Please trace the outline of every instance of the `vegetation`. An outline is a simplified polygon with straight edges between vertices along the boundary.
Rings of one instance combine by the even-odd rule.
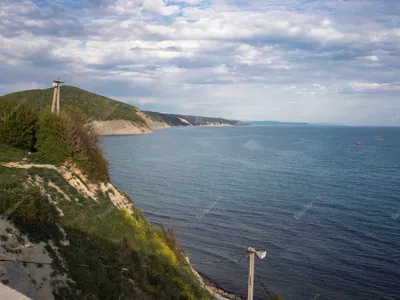
[[[70,152],[69,157],[90,177],[88,178],[94,181],[109,181],[108,168],[108,163],[103,156],[102,150],[98,136],[90,124],[86,124],[87,117],[79,109],[66,105],[62,111],[60,120],[64,126],[62,134],[62,140],[67,146]]]
[[[37,115],[32,104],[25,101],[6,100],[4,101],[0,101],[0,142],[5,143],[11,146],[32,151],[34,150],[35,138],[35,124],[37,120]]]
[[[112,204],[107,194],[100,193],[100,201],[96,202],[81,195],[56,171],[51,169],[33,168],[26,170],[0,167],[0,214],[8,218],[33,241],[53,241],[60,249],[61,257],[66,260],[66,269],[50,246],[45,248],[52,254],[56,274],[65,274],[77,283],[68,289],[57,290],[56,298],[61,299],[202,299],[212,299],[210,295],[204,291],[186,265],[182,253],[169,245],[176,245],[172,235],[168,233],[168,241],[161,230],[157,230],[146,220],[137,208],[131,216],[127,211],[109,208]],[[46,197],[42,195],[37,187],[22,188],[28,177],[34,178],[38,176],[43,180],[44,188],[50,197],[63,212],[64,216],[60,218],[55,208]],[[67,201],[59,191],[50,188],[48,184],[51,181],[72,198],[77,197],[77,201]],[[63,235],[60,230],[60,226],[65,232],[69,245],[62,245]]]
[[[77,108],[81,111],[88,117],[87,121],[96,120],[125,120],[133,122],[137,124],[145,124],[145,120],[139,115],[137,107],[102,96],[71,86],[61,86],[61,98],[62,96],[61,106],[72,106]],[[229,120],[221,118],[213,118],[185,115],[169,114],[147,111],[142,111],[147,115],[154,120],[160,122],[164,122],[172,126],[187,126],[188,124],[180,120],[181,118],[186,120],[195,126],[206,125],[210,123],[221,123],[235,125],[239,122],[235,120]],[[38,111],[50,104],[53,96],[53,88],[45,89],[29,90],[13,93],[0,97],[0,103],[5,101],[20,102],[25,102],[29,103]]]
[[[11,222],[33,242],[45,242],[47,250],[53,259],[53,273],[54,294],[57,299],[212,299],[193,276],[182,253],[177,249],[174,231],[170,229],[158,230],[149,223],[138,209],[134,208],[133,214],[125,210],[117,209],[111,201],[109,195],[97,190],[98,202],[80,193],[73,187],[55,169],[37,168],[33,167],[26,169],[11,168],[0,165],[0,215]],[[0,161],[4,162],[24,160],[55,164],[61,164],[69,160],[77,164],[86,174],[92,182],[108,181],[108,165],[102,154],[98,138],[91,126],[86,124],[87,117],[79,108],[68,105],[64,105],[59,116],[51,112],[49,107],[42,108],[40,112],[34,107],[35,101],[19,101],[15,99],[0,100],[2,117],[0,125],[1,138],[0,149]],[[56,282],[57,275],[65,275],[76,283],[69,286],[59,287]],[[54,249],[53,243],[59,249],[59,253]],[[66,237],[69,243],[64,243]],[[34,154],[27,153],[34,150]]]
[[[26,151],[19,149],[13,147],[7,144],[1,143],[0,144],[0,163],[5,162],[16,161],[20,161],[28,154]]]
[[[35,152],[34,157],[39,161],[44,163],[61,164],[70,159],[80,167],[89,177],[93,181],[109,181],[108,168],[108,163],[103,157],[99,139],[96,133],[90,125],[86,124],[87,116],[78,109],[68,105],[64,106],[59,116],[51,112],[49,106],[45,107],[39,114],[35,111],[31,103],[25,101],[21,102],[14,100],[0,101],[0,111],[2,118],[0,121],[0,150],[4,150],[0,157],[0,161],[8,161],[20,158],[29,152]],[[22,150],[14,150],[18,148]]]
[[[6,167],[0,164],[0,216],[10,221],[33,242],[45,242],[53,261],[54,276],[53,281],[55,299],[178,299],[185,300],[212,299],[194,277],[181,250],[177,246],[174,229],[161,226],[160,230],[152,226],[137,208],[133,208],[133,213],[115,207],[107,193],[97,190],[98,202],[77,191],[54,169],[39,168],[19,169]],[[85,173],[92,183],[109,181],[108,164],[103,156],[98,137],[92,127],[87,122],[91,117],[97,119],[123,119],[139,123],[144,121],[136,112],[134,107],[72,87],[62,87],[63,106],[59,116],[51,112],[47,105],[52,97],[52,89],[28,91],[11,94],[0,98],[0,162],[28,160],[59,165],[71,160]],[[156,120],[167,120],[174,126],[181,116],[196,126],[209,122],[228,122],[223,119],[159,114],[153,113],[152,118]],[[57,275],[65,275],[75,282],[61,287],[56,284]],[[60,249],[58,254],[53,245]],[[6,236],[0,238],[5,241]]]
[[[63,107],[67,105],[75,107],[84,113],[91,120],[108,120],[121,119],[131,121],[138,124],[144,124],[145,120],[137,113],[137,107],[105,97],[71,86],[61,86],[61,106]],[[53,95],[53,88],[42,89],[22,91],[6,95],[0,97],[0,103],[6,100],[20,102],[24,101],[32,104],[36,111],[39,111],[51,103]]]
[[[67,144],[62,138],[64,130],[64,124],[59,116],[53,113],[51,113],[49,108],[47,108],[43,111],[42,111],[38,119],[37,130],[36,136],[37,140],[35,147],[38,151],[37,158],[43,162],[54,164],[59,164],[64,163],[71,151],[67,146]]]
[[[285,299],[281,296],[275,294],[271,292],[268,292],[266,298],[266,300],[283,300]]]

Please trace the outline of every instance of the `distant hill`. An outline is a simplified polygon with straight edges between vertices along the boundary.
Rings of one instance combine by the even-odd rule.
[[[238,125],[239,121],[235,120],[231,120],[220,118],[204,117],[188,115],[168,114],[149,111],[143,111],[148,115],[154,119],[159,121],[163,121],[171,126],[208,126],[217,125],[215,126],[222,125]]]
[[[300,126],[309,125],[308,123],[304,122],[288,122],[270,121],[251,121],[250,123],[251,125],[262,126],[268,126],[279,125],[296,126]]]
[[[102,121],[121,120],[130,121],[141,126],[148,127],[153,129],[165,126],[157,126],[155,127],[150,125],[149,119],[156,121],[158,125],[163,124],[170,126],[197,126],[230,125],[237,125],[238,121],[219,118],[213,118],[185,115],[169,114],[147,111],[142,111],[137,107],[118,101],[75,87],[66,85],[61,87],[61,107],[65,105],[72,105],[77,107],[85,113],[93,121]],[[53,87],[46,89],[39,89],[22,91],[0,96],[0,100],[32,101],[35,107],[39,110],[47,105],[51,105],[53,94]],[[114,123],[114,127],[119,125]]]

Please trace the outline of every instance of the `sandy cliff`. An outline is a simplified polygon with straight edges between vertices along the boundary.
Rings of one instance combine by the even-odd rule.
[[[137,110],[137,114],[145,120],[145,124],[140,124],[125,120],[115,120],[97,121],[93,121],[91,124],[99,135],[126,135],[145,134],[150,133],[154,130],[171,127],[169,125],[163,122],[159,122],[152,119],[148,116],[139,110]]]

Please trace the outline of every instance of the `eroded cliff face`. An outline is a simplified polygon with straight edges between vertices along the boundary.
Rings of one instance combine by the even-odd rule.
[[[199,287],[198,279],[187,265],[180,250],[171,246],[170,237],[150,224],[128,196],[120,191],[108,182],[91,182],[85,174],[75,165],[68,161],[59,166],[33,163],[27,160],[19,162],[0,163],[0,172],[9,173],[19,182],[17,190],[0,191],[5,197],[20,192],[0,217],[0,234],[1,240],[0,257],[9,261],[0,262],[0,296],[10,292],[9,288],[29,299],[51,300],[56,299],[140,299],[146,300],[165,299],[174,296],[190,299],[211,299],[212,291],[204,286]],[[53,207],[51,215],[35,208],[39,202],[45,208]],[[152,285],[151,278],[158,277],[155,289]],[[42,227],[35,226],[39,220]],[[28,196],[35,194],[35,199]],[[29,219],[29,225],[24,221]],[[25,193],[28,197],[23,199]]]
[[[65,290],[69,296],[78,296],[74,291],[76,284],[68,275],[68,263],[60,254],[60,247],[69,246],[68,236],[62,227],[58,227],[63,237],[55,243],[51,240],[37,242],[31,240],[27,234],[23,234],[14,224],[7,219],[21,203],[16,203],[14,207],[9,211],[9,215],[2,215],[0,219],[0,235],[1,239],[0,258],[7,260],[0,263],[0,279],[3,284],[0,288],[0,297],[3,293],[18,293],[27,299],[53,300],[55,294],[59,295]],[[31,186],[39,188],[41,193],[55,208],[60,218],[64,218],[63,204],[73,202],[83,205],[82,198],[96,202],[102,201],[100,195],[108,198],[113,204],[98,217],[103,218],[114,209],[125,211],[127,215],[134,215],[135,211],[132,201],[124,194],[120,192],[109,182],[92,184],[78,167],[70,163],[66,163],[58,167],[53,165],[45,164],[35,164],[24,162],[11,162],[0,164],[4,167],[31,170],[45,170],[58,173],[65,181],[61,184],[39,174],[29,174],[24,184],[26,188]],[[65,185],[76,190],[77,194],[74,196],[68,193]],[[58,266],[51,264],[54,260],[58,261]],[[5,289],[4,285],[11,287],[11,291]],[[79,194],[80,199],[75,196]]]
[[[135,123],[131,121],[123,120],[114,120],[94,121],[90,123],[99,135],[127,135],[146,134],[151,133],[155,130],[172,127],[165,122],[157,121],[152,118],[141,111],[137,109],[136,114],[143,118],[145,121],[145,123]],[[199,125],[199,123],[193,124],[188,121],[182,117],[177,117],[180,121],[181,126],[211,127],[228,126],[234,126],[230,123],[218,122],[211,122],[205,121]]]
[[[135,123],[131,121],[123,120],[114,120],[94,121],[90,123],[99,135],[126,135],[145,134],[153,132],[155,130],[163,128],[169,128],[170,126],[164,122],[159,122],[154,120],[138,109],[135,113],[145,120],[145,123]]]

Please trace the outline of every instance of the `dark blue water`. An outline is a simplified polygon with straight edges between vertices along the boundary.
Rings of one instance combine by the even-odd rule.
[[[194,263],[239,258],[249,246],[266,248],[268,252],[266,259],[256,261],[256,273],[269,289],[289,299],[400,299],[400,128],[311,127],[262,127],[180,128],[161,130],[149,135],[107,137],[103,139],[106,155],[110,161],[112,182],[119,188],[131,195],[135,203],[153,223],[163,222],[176,227],[180,243]],[[243,259],[243,263],[229,262],[211,265],[196,265],[197,269],[224,288],[241,295],[246,295],[248,262]],[[264,299],[265,292],[256,280],[256,299]]]

